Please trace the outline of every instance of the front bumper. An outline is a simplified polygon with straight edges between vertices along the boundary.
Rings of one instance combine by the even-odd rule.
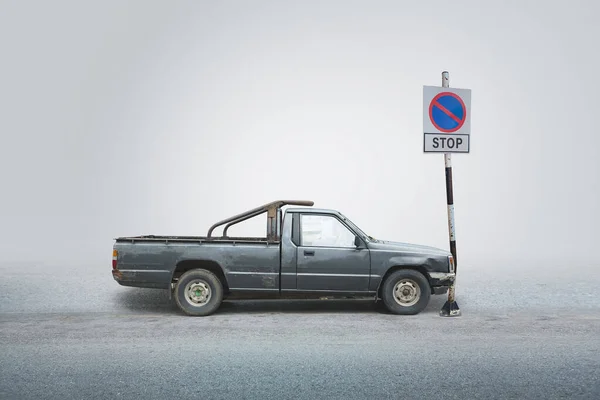
[[[448,293],[448,288],[454,283],[456,278],[456,273],[429,272],[430,278],[430,282],[432,290],[432,294],[436,295],[440,295]]]
[[[432,272],[429,273],[430,279],[430,283],[432,287],[448,287],[452,285],[455,281],[456,277],[455,273]]]

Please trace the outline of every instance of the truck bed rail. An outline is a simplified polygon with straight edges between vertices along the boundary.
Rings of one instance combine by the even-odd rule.
[[[216,237],[209,238],[204,236],[168,236],[146,235],[140,236],[130,236],[120,237],[113,239],[117,242],[129,242],[133,243],[138,242],[162,242],[167,243],[171,242],[178,243],[196,243],[200,244],[205,243],[227,243],[234,244],[238,243],[259,244],[263,244],[274,243],[266,238],[254,237],[230,237],[226,238]]]
[[[223,231],[223,237],[226,237],[227,230],[231,226],[266,212],[268,213],[268,226],[272,228],[267,232],[267,240],[277,236],[274,228],[277,225],[274,223],[277,215],[277,210],[286,205],[311,206],[315,205],[313,201],[299,200],[278,200],[263,205],[220,221],[212,225],[208,231],[207,238],[211,238],[213,230],[222,225],[227,224]]]

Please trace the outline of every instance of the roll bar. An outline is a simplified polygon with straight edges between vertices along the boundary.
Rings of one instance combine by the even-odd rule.
[[[208,231],[207,238],[211,238],[213,230],[219,226],[227,224],[223,231],[223,236],[225,236],[230,226],[242,222],[266,212],[268,213],[268,227],[267,238],[271,239],[277,235],[276,227],[277,225],[275,219],[280,208],[286,205],[313,206],[314,202],[313,201],[299,200],[278,200],[263,205],[223,220],[212,225]]]

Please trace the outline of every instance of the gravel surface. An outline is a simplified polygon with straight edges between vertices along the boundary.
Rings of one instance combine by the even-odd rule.
[[[80,269],[67,275],[61,267],[29,267],[21,269],[0,267],[3,279],[0,283],[0,399],[186,398],[223,399],[313,399],[418,398],[499,399],[600,398],[600,300],[594,295],[599,276],[597,268],[589,268],[585,279],[572,279],[565,288],[564,275],[539,273],[534,269],[513,269],[511,273],[468,271],[459,276],[457,295],[463,315],[457,318],[442,318],[437,315],[446,297],[435,296],[426,311],[414,317],[391,316],[369,302],[345,301],[261,301],[224,303],[218,314],[204,318],[182,317],[163,291],[120,287],[111,279],[109,269]]]

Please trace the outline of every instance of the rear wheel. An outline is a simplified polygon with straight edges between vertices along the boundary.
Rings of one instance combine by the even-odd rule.
[[[223,299],[223,287],[221,282],[215,274],[207,270],[201,269],[194,269],[184,273],[179,279],[175,287],[174,294],[176,303],[181,310],[185,313],[192,316],[206,316],[215,312],[219,307]]]
[[[431,290],[428,280],[424,275],[417,271],[409,269],[402,269],[394,272],[388,276],[383,284],[381,296],[386,307],[389,311],[395,314],[406,315],[412,315],[420,313],[428,305],[431,294]]]

